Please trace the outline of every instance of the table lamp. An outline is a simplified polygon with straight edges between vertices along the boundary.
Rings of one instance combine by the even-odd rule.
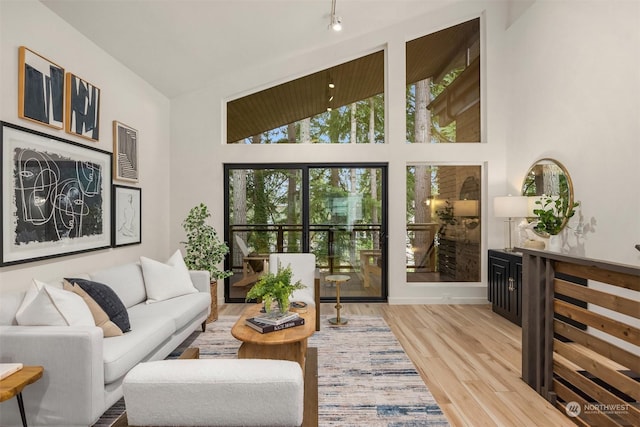
[[[528,216],[528,197],[524,196],[513,196],[510,195],[506,196],[499,196],[494,198],[494,216],[508,218],[505,222],[505,227],[507,227],[508,241],[505,248],[506,251],[512,252],[513,250],[511,235],[513,223],[513,218],[524,217]]]

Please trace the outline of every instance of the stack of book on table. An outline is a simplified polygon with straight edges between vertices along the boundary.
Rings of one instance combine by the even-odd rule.
[[[245,320],[246,325],[261,333],[273,332],[297,326],[304,325],[305,321],[297,312],[288,312],[284,314],[277,312],[272,314],[266,314],[254,317],[248,318]]]
[[[12,374],[17,372],[23,368],[23,364],[21,363],[0,363],[0,380],[4,379]]]

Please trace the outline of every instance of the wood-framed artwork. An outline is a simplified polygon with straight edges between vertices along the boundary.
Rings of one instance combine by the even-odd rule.
[[[24,263],[111,247],[111,186],[112,157],[111,153],[8,123],[0,121],[0,137],[2,144],[0,159],[2,218],[0,237],[2,241],[0,266]]]
[[[112,239],[114,247],[137,244],[141,244],[141,189],[136,187],[131,187],[113,184],[113,192]]]
[[[64,117],[64,99],[65,69],[24,46],[19,46],[18,114],[20,118],[32,121],[58,129],[63,129]]]
[[[66,73],[66,90],[65,107],[66,113],[65,130],[69,133],[94,141],[99,141],[100,101],[100,89],[71,73]]]
[[[138,182],[139,177],[138,160],[138,131],[120,122],[113,120],[114,147],[113,151],[114,155],[114,179],[134,182]]]

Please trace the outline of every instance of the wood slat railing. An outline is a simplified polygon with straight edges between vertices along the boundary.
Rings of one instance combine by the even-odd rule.
[[[522,341],[522,379],[540,394],[572,418],[577,425],[606,426],[640,425],[640,320],[640,267],[568,256],[551,252],[523,249],[523,318]],[[587,286],[582,286],[564,279],[567,275],[587,280]],[[581,305],[571,303],[577,300]]]

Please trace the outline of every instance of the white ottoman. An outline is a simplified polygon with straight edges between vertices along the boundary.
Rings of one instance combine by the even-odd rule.
[[[180,359],[141,363],[128,372],[123,383],[123,389],[128,421],[131,426],[297,426],[302,424],[304,401],[303,373],[298,363],[283,360],[241,359],[204,359],[186,360]]]

